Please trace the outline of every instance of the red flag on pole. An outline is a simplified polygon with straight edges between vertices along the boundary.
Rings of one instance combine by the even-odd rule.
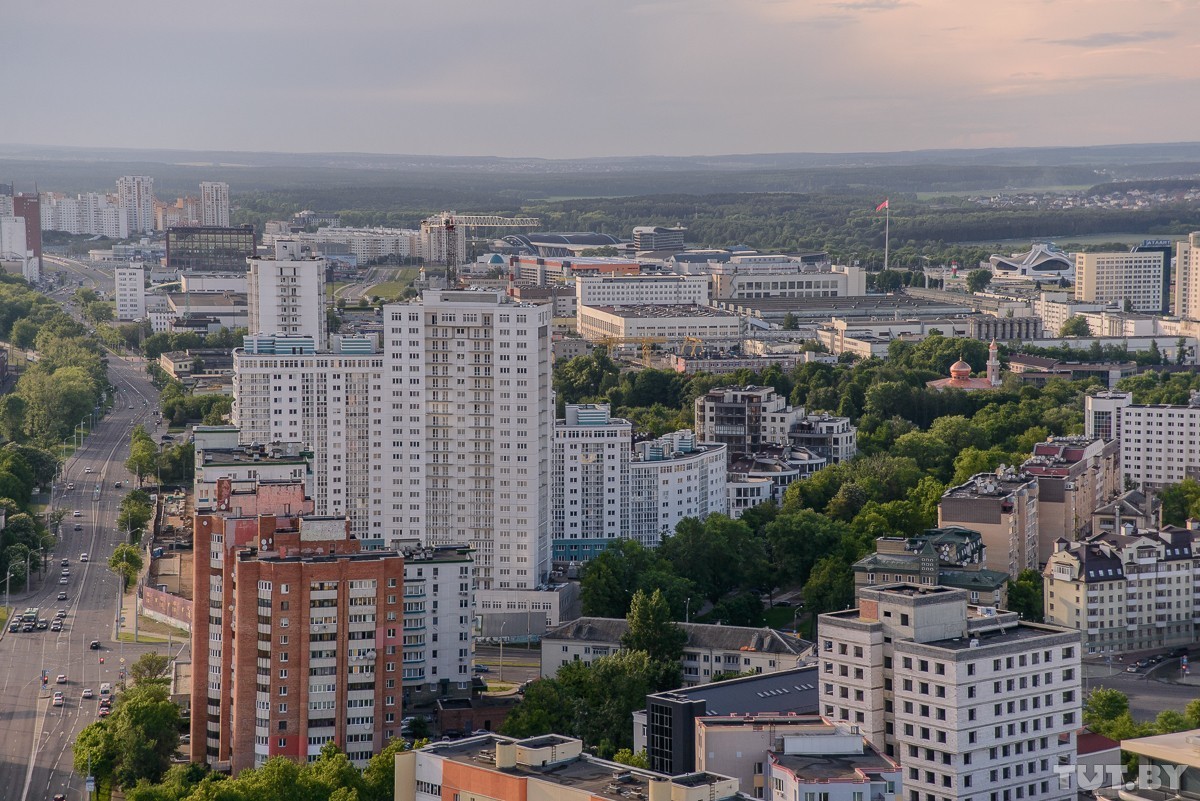
[[[889,208],[889,201],[890,200],[886,199],[876,207],[875,211],[877,211]]]

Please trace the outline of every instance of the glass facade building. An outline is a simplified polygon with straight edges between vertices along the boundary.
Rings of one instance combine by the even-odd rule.
[[[167,268],[171,271],[204,272],[244,272],[248,270],[247,259],[256,255],[256,236],[252,226],[244,225],[237,227],[225,227],[205,226],[168,228],[166,236],[166,250]]]

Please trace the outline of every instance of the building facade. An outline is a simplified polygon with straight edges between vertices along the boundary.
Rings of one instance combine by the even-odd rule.
[[[681,226],[670,227],[654,226],[635,226],[632,230],[633,246],[636,251],[677,250],[683,250],[685,246],[684,240],[687,229]]]
[[[720,444],[698,442],[693,431],[681,430],[656,439],[636,443],[630,464],[629,496],[629,537],[648,547],[657,547],[665,536],[672,534],[684,518],[704,518],[711,514],[727,512],[727,448]]]
[[[553,559],[585,562],[607,547],[614,539],[630,537],[630,465],[632,454],[632,424],[627,420],[611,417],[608,405],[566,405],[564,418],[556,421],[552,454],[552,521]]]
[[[1080,631],[1087,653],[1105,654],[1193,645],[1196,639],[1196,596],[1200,591],[1200,568],[1194,560],[1200,531],[1170,526],[1139,530],[1127,522],[1120,530],[1099,533],[1081,542],[1060,541],[1044,570],[1044,613],[1046,622]]]
[[[803,407],[793,407],[771,387],[748,386],[715,388],[695,400],[695,417],[698,434],[703,441],[725,444],[731,456],[762,453],[769,445],[789,444],[794,447],[807,450],[831,463],[847,461],[857,453],[857,430],[846,417],[839,417],[823,413],[807,414]]]
[[[576,309],[586,306],[609,306],[613,307],[647,305],[669,305],[674,306],[707,305],[709,298],[708,279],[704,276],[689,276],[669,274],[648,274],[644,275],[616,275],[580,276],[575,281]]]
[[[1055,549],[1055,542],[1060,539],[1072,541],[1090,528],[1093,512],[1116,496],[1122,487],[1119,465],[1120,445],[1116,440],[1089,439],[1084,436],[1052,437],[1034,446],[1032,454],[1021,466],[1021,472],[1038,478],[1038,564],[1045,564]]]
[[[1172,405],[1164,404],[1142,405],[1129,404],[1121,407],[1120,439],[1121,445],[1120,465],[1126,482],[1131,482],[1141,489],[1157,489],[1180,482],[1189,477],[1200,477],[1200,434],[1197,427],[1200,422],[1200,392],[1192,392],[1188,405]]]
[[[1004,573],[1015,579],[1024,569],[1038,569],[1039,484],[1036,477],[1021,473],[1002,465],[995,473],[979,473],[965,483],[948,489],[938,504],[938,527],[958,526],[980,532],[987,550],[986,568]]]
[[[143,263],[132,262],[126,266],[114,268],[114,291],[116,310],[116,319],[120,321],[132,321],[141,320],[146,317],[145,284],[145,271]]]
[[[252,225],[236,227],[175,227],[167,229],[165,241],[167,270],[174,273],[187,272],[247,273],[248,260],[256,255],[256,236]]]
[[[12,196],[13,216],[24,220],[25,232],[25,245],[27,252],[32,253],[33,258],[36,262],[39,274],[43,264],[43,247],[40,206],[40,197],[36,194],[18,193]]]
[[[291,337],[311,337],[319,349],[324,349],[329,332],[325,307],[326,261],[303,256],[299,243],[293,240],[277,240],[274,244],[274,259],[250,258],[247,279],[247,293],[250,333]]]
[[[1170,266],[1163,252],[1080,252],[1075,254],[1075,273],[1074,296],[1076,300],[1088,303],[1115,303],[1131,311],[1157,313],[1164,312],[1167,299],[1163,296],[1164,274]]]
[[[1060,787],[1055,767],[1075,759],[1075,735],[1082,722],[1080,633],[1046,625],[1021,622],[1016,614],[968,606],[966,591],[947,588],[901,584],[860,589],[857,609],[820,615],[818,622],[821,715],[851,724],[904,768],[904,793],[911,800],[990,801],[1021,798],[1058,801],[1075,800],[1076,787]]]
[[[119,207],[125,211],[130,232],[143,233],[151,233],[155,230],[154,195],[154,179],[148,176],[124,176],[117,179],[116,185]]]
[[[1174,288],[1174,305],[1173,309],[1175,316],[1189,320],[1200,320],[1200,232],[1192,232],[1187,238],[1176,243],[1174,271],[1175,275]]]
[[[708,343],[732,342],[741,338],[742,324],[738,315],[702,305],[665,305],[577,306],[577,324],[580,335],[589,340],[598,342],[613,339],[639,340],[645,338],[667,345],[682,346],[688,338],[695,338]]]
[[[208,227],[228,227],[230,205],[228,184],[223,182],[200,182],[200,225]]]
[[[943,586],[967,591],[970,604],[1007,608],[1007,592],[1008,574],[986,568],[986,547],[979,532],[957,527],[927,530],[921,537],[880,537],[876,539],[876,552],[865,556],[853,565],[856,588],[902,583],[923,586]]]
[[[1085,395],[1084,436],[1090,439],[1116,440],[1120,441],[1122,437],[1121,427],[1124,408],[1132,404],[1132,393],[1113,391],[1099,391]]]

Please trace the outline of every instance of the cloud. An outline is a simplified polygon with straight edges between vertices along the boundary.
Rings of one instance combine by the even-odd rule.
[[[1104,48],[1122,45],[1168,39],[1178,35],[1173,31],[1152,31],[1130,32],[1112,31],[1110,32],[1100,32],[1080,37],[1067,39],[1047,40],[1051,44],[1083,48]]]

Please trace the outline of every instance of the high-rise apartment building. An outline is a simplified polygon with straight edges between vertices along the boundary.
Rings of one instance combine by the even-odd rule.
[[[329,331],[325,311],[326,261],[303,256],[298,242],[278,239],[274,245],[274,258],[250,258],[247,284],[250,333],[291,337],[311,337],[319,348],[324,348]]]
[[[628,537],[630,529],[630,462],[632,455],[632,424],[627,420],[611,417],[608,405],[566,405],[564,419],[556,421],[552,454],[552,533],[554,558],[585,561],[604,549],[616,538]]]
[[[1159,529],[1138,530],[1129,522],[1117,530],[1098,533],[1080,542],[1061,541],[1043,569],[1045,621],[1081,632],[1087,653],[1116,653],[1185,646],[1195,643],[1196,594],[1200,591],[1200,568],[1194,560],[1200,540],[1200,530],[1166,526]]]
[[[1038,478],[1038,564],[1045,564],[1055,549],[1055,542],[1061,538],[1072,541],[1090,528],[1093,512],[1116,496],[1122,487],[1119,465],[1120,445],[1115,439],[1093,439],[1077,435],[1068,437],[1054,437],[1034,445],[1032,454],[1021,466],[1021,472]]]
[[[428,546],[467,543],[475,550],[477,585],[482,600],[490,590],[532,590],[546,583],[550,568],[550,473],[554,418],[550,347],[550,307],[515,303],[502,291],[426,291],[419,303],[390,305],[383,308],[386,368],[382,379],[379,418],[382,427],[374,446],[378,460],[371,472],[371,537],[389,542],[420,542]]]
[[[98,193],[87,193],[71,197],[56,193],[41,193],[41,217],[43,230],[62,231],[73,234],[91,234],[116,239],[128,239],[129,229],[126,211],[117,204],[115,196]]]
[[[329,351],[319,350],[312,337],[246,336],[243,347],[234,350],[234,389],[233,424],[239,427],[241,444],[288,442],[301,442],[312,454],[311,494],[317,514],[348,517],[351,532],[366,548],[381,548],[388,544],[368,522],[371,471],[381,439],[380,400],[384,361],[372,338],[333,337]]]
[[[131,262],[127,265],[115,268],[114,273],[115,286],[114,291],[116,310],[116,320],[121,321],[134,321],[144,319],[146,315],[145,288],[145,271],[144,264],[139,262]]]
[[[1104,390],[1085,395],[1084,435],[1090,439],[1121,440],[1122,434],[1121,424],[1124,408],[1132,404],[1132,393]]]
[[[155,231],[154,186],[154,179],[148,176],[124,176],[117,179],[118,206],[126,211],[129,231],[139,233],[149,233]]]
[[[710,514],[727,512],[728,453],[725,444],[698,442],[696,435],[691,430],[681,430],[656,439],[636,443],[630,466],[630,531],[629,536],[647,547],[657,547],[665,536],[672,534],[682,519],[692,517],[702,519]]]
[[[302,482],[259,483],[250,491],[234,492],[230,479],[220,479],[214,501],[218,511],[194,515],[194,600],[207,611],[193,621],[192,760],[235,773],[278,755],[307,761],[327,742],[335,742],[360,766],[400,731],[402,702],[405,558],[390,551],[361,552],[343,518],[314,516]]]
[[[1164,274],[1170,266],[1163,252],[1080,252],[1075,254],[1076,266],[1074,292],[1075,299],[1087,303],[1117,303],[1135,312],[1159,313],[1164,311],[1167,299],[1164,295]]]
[[[20,260],[25,258],[28,252],[26,244],[25,219],[13,216],[0,216],[0,259],[11,260]]]
[[[1076,786],[1060,787],[1056,767],[1074,761],[1076,733],[1082,720],[1080,632],[1019,621],[1018,614],[968,606],[966,591],[948,588],[899,584],[859,590],[858,608],[818,617],[821,715],[850,724],[904,767],[904,795],[911,801],[993,801],[1023,799],[1067,801],[1076,797]]]
[[[422,220],[420,231],[420,256],[429,264],[446,264],[451,254],[452,242],[456,260],[461,264],[466,262],[468,257],[466,227],[462,225],[447,227],[442,221],[441,215]]]
[[[227,183],[221,182],[201,182],[200,187],[200,225],[206,226],[229,227],[229,188]]]
[[[25,231],[25,244],[28,252],[32,252],[39,274],[43,265],[43,247],[40,206],[40,197],[36,194],[30,194],[18,193],[12,196],[13,210],[13,216],[24,219]]]
[[[1200,232],[1192,232],[1187,238],[1176,243],[1174,271],[1175,275],[1174,290],[1174,316],[1190,320],[1200,319]]]

